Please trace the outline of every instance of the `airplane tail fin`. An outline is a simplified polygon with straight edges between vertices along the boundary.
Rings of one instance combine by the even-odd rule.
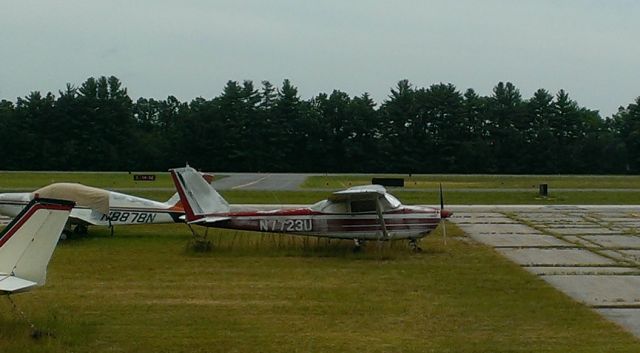
[[[165,206],[166,205],[171,208],[176,209],[183,209],[182,201],[181,200],[178,192],[175,192],[170,199],[165,202]],[[205,173],[201,173],[202,176],[207,183],[211,184],[214,180],[214,175]]]
[[[184,208],[187,221],[191,222],[202,218],[206,215],[229,212],[230,206],[218,192],[205,180],[201,174],[191,167],[188,166],[183,168],[170,169],[171,175],[179,195]]]
[[[46,277],[46,269],[61,233],[67,221],[70,212],[74,205],[71,201],[48,199],[34,199],[25,207],[19,215],[0,232],[0,292],[9,293],[22,291],[34,286],[44,284]]]

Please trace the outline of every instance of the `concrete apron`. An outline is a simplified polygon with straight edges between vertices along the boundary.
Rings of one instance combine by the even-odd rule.
[[[497,251],[566,294],[592,308],[602,315],[625,328],[640,338],[640,228],[640,206],[451,206],[455,216],[449,219],[455,223],[473,239],[493,247]]]

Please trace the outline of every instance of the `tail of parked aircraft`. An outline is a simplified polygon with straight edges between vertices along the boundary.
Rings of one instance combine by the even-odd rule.
[[[172,169],[171,174],[185,211],[187,221],[190,222],[200,219],[207,215],[226,213],[230,211],[230,206],[222,197],[205,179],[201,174],[191,167],[187,166],[188,167]]]
[[[179,194],[176,192],[170,199],[163,203],[170,208],[182,208],[182,205]]]
[[[70,212],[74,205],[74,202],[51,199],[34,199],[0,233],[0,294],[7,294],[29,290],[33,287],[45,283],[47,267],[61,233],[67,221]]]
[[[183,208],[183,206],[178,192],[176,192],[170,199],[165,202],[165,206],[166,205],[170,208]],[[201,173],[201,175],[207,183],[211,184],[214,180],[214,175],[205,173]]]

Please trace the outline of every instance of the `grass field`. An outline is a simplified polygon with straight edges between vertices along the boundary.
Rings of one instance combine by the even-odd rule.
[[[0,352],[386,352],[640,352],[640,343],[631,335],[484,246],[468,242],[452,224],[447,232],[454,235],[445,247],[438,233],[423,241],[424,253],[412,254],[404,242],[369,243],[364,253],[352,254],[352,243],[286,236],[224,231],[210,231],[214,251],[203,254],[187,250],[190,234],[186,225],[116,227],[116,237],[110,238],[106,229],[91,228],[89,237],[69,240],[58,246],[51,263],[47,285],[31,293],[14,295],[15,302],[37,326],[54,334],[35,340],[29,337],[30,326],[14,314],[8,301],[0,297]],[[0,190],[31,190],[54,182],[71,181],[125,192],[164,201],[174,194],[168,173],[158,173],[156,182],[134,182],[128,173],[0,173]],[[539,199],[534,191],[490,192],[477,190],[470,178],[467,185],[445,193],[447,204],[536,203],[640,203],[640,191],[579,192],[575,191],[552,192],[550,198]],[[231,203],[310,203],[327,197],[330,189],[283,192],[231,190],[221,192]],[[438,204],[438,195],[430,181],[424,181],[432,191],[396,190],[392,191],[408,204]],[[598,177],[602,183],[617,182],[614,188],[635,189],[635,182],[623,177]],[[579,177],[567,177],[567,188],[594,184],[581,181]],[[474,176],[489,189],[493,186],[481,176]],[[522,188],[522,180],[508,184],[515,189]],[[455,175],[451,182],[464,183]],[[590,187],[608,188],[602,184]]]
[[[393,177],[405,179],[405,188],[414,189],[436,189],[441,182],[444,188],[453,189],[523,189],[530,188],[537,191],[539,184],[548,184],[551,188],[566,189],[588,189],[596,188],[625,189],[640,189],[640,176],[620,176],[568,175],[446,175],[410,175],[389,174],[387,175],[374,175],[378,177]],[[313,176],[308,178],[302,186],[306,188],[321,188],[336,189],[371,183],[372,175],[329,175],[327,176]]]
[[[169,172],[152,172],[148,173],[144,172],[129,173],[125,172],[0,172],[0,190],[27,190],[31,191],[37,188],[58,182],[74,182],[96,187],[113,189],[124,188],[173,188],[173,183]],[[134,181],[133,174],[153,174],[157,177],[155,181]]]
[[[406,177],[406,188],[390,188],[391,192],[407,204],[439,204],[438,186],[441,181],[445,192],[446,204],[640,204],[640,176],[520,176],[498,175],[494,176],[482,175],[438,175],[420,176],[384,175]],[[116,190],[165,202],[173,193],[173,184],[167,172],[154,172],[157,178],[154,182],[134,181],[132,175],[127,173],[97,173],[7,172],[0,172],[0,192],[21,191],[31,191],[54,182],[79,182],[87,185]],[[222,194],[230,203],[251,204],[308,204],[326,198],[332,190],[370,183],[372,176],[358,175],[354,176],[313,176],[308,178],[300,191],[276,191],[222,190]],[[537,186],[541,183],[548,183],[550,192],[549,197],[539,198]],[[216,179],[224,178],[225,174],[216,174]]]
[[[541,197],[535,192],[514,191],[508,192],[476,191],[453,191],[445,189],[444,196],[446,205],[503,204],[538,204],[542,205],[565,204],[640,204],[640,190],[634,191],[552,191],[548,197]],[[309,204],[326,198],[330,195],[330,191],[267,191],[228,190],[220,192],[229,202],[244,204],[258,203],[271,204]],[[439,205],[439,191],[404,191],[400,189],[390,188],[390,192],[406,204],[416,204]],[[170,194],[162,194],[161,199]],[[153,192],[146,195],[152,196]]]
[[[640,204],[640,191],[602,191],[596,192],[574,191],[563,191],[553,192],[546,198],[539,197],[537,193],[517,191],[508,192],[472,191],[450,191],[444,190],[445,205],[468,205],[481,204],[485,205],[498,204],[536,204],[543,205],[566,204],[581,204],[606,205],[610,204],[629,205],[635,205]],[[225,190],[220,192],[223,197],[233,204],[310,204],[326,198],[330,195],[330,191],[261,191],[239,190]],[[388,190],[406,204],[439,205],[439,195],[437,191],[403,191],[396,189]],[[172,195],[172,191],[155,191],[133,190],[127,192],[140,196],[162,201],[166,200]]]
[[[32,340],[28,325],[11,314],[11,307],[3,297],[0,303],[0,352],[392,352],[639,352],[640,344],[631,335],[550,287],[543,281],[509,262],[487,247],[470,243],[459,236],[450,238],[446,247],[437,233],[423,242],[424,253],[412,254],[404,243],[369,243],[364,253],[352,254],[350,243],[283,236],[271,236],[234,232],[216,232],[209,235],[216,246],[210,254],[187,251],[188,231],[185,225],[118,227],[114,238],[108,237],[105,229],[92,228],[90,237],[68,241],[59,246],[50,265],[47,285],[33,292],[14,296],[14,300],[39,327],[51,331],[55,336]],[[449,234],[461,234],[451,224]]]

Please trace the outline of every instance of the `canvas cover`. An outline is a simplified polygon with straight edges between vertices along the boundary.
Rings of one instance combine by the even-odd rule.
[[[33,197],[60,199],[74,201],[77,206],[90,208],[103,214],[109,214],[109,192],[105,190],[76,183],[55,183],[39,189],[33,192]]]

